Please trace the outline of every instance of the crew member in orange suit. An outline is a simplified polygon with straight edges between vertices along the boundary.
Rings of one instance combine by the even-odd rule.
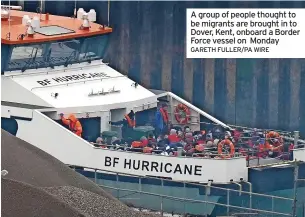
[[[66,119],[62,113],[61,112],[60,116],[63,123],[63,124],[67,125],[72,132],[81,137],[82,137],[82,126],[80,122],[76,117],[74,114],[70,114],[67,119]]]
[[[129,130],[136,126],[135,118],[135,114],[133,110],[131,110],[129,114],[124,115],[124,119],[120,121],[116,121],[116,122],[109,121],[109,124],[116,126],[122,125],[121,131],[122,129],[122,135],[123,139],[128,139],[129,135],[128,137]]]
[[[283,144],[284,146],[283,140],[279,133],[272,131],[270,131],[267,135],[266,137],[265,148],[270,151],[272,152],[272,157],[276,157],[280,155],[282,153],[283,149]]]
[[[168,133],[169,123],[169,118],[167,110],[168,106],[165,104],[161,104],[163,105],[159,108],[158,109],[155,115],[155,130],[158,137],[161,134],[166,134]]]

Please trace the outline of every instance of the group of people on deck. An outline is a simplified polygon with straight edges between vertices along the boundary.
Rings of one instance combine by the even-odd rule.
[[[191,131],[190,127],[186,126],[184,128],[171,126],[168,113],[168,106],[164,102],[157,110],[155,114],[155,130],[154,134],[150,134],[146,137],[144,136],[138,141],[131,141],[127,139],[130,131],[132,129],[136,126],[135,114],[133,110],[126,114],[122,120],[114,122],[109,121],[109,124],[119,126],[117,125],[122,125],[122,139],[112,137],[111,146],[105,144],[105,142],[101,137],[97,138],[96,143],[99,146],[103,148],[112,148],[116,145],[116,149],[126,149],[132,151],[150,153],[159,153],[165,155],[176,155],[179,148],[183,150],[183,154],[189,156],[196,154],[199,156],[206,156],[213,157],[212,152],[216,150],[220,142],[226,139],[238,146],[242,136],[243,131],[241,129],[223,132],[221,128],[217,126],[211,130],[207,131]],[[248,147],[255,149],[258,157],[266,157],[270,156],[275,157],[279,156],[283,151],[283,142],[276,133],[273,134],[269,132],[267,136],[260,132],[254,130],[251,134],[251,138],[246,141]],[[65,125],[69,126],[69,129],[79,136],[82,136],[82,127],[78,119],[72,114],[66,119],[61,113],[61,120]],[[241,145],[237,150],[244,155],[248,155],[248,150]]]

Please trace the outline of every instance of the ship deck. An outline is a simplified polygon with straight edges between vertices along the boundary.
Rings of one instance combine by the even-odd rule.
[[[101,25],[94,23],[90,22],[91,28],[88,30],[81,30],[80,27],[82,25],[82,21],[75,18],[64,17],[62,16],[49,15],[49,19],[46,21],[46,14],[40,14],[28,12],[11,10],[11,13],[9,21],[1,21],[1,43],[6,44],[23,44],[44,42],[62,40],[69,39],[99,35],[107,34],[112,32],[112,28],[109,27],[101,28],[100,29]],[[37,33],[32,37],[24,37],[22,40],[18,38],[21,34],[25,34],[26,30],[26,27],[22,25],[22,19],[24,15],[28,15],[32,18],[35,16],[41,17],[40,24],[41,27],[46,26],[58,26],[74,31],[74,33],[69,33],[65,34],[55,35],[48,36]]]

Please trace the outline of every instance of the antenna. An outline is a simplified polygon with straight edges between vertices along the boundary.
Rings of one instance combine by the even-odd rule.
[[[41,19],[42,13],[43,1],[44,0],[41,0],[40,3],[40,21]]]
[[[75,0],[74,9],[74,20],[76,18],[77,14],[77,9],[76,0]]]
[[[8,19],[9,25],[9,32],[8,35],[9,33],[8,38],[10,41],[11,31],[11,19],[10,15],[11,9],[11,4],[10,0],[9,1],[9,15]]]
[[[110,25],[110,20],[109,22],[110,18],[110,0],[108,0],[108,28]]]

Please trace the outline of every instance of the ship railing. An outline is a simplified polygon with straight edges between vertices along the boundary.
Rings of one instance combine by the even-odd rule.
[[[132,152],[136,152],[144,154],[153,155],[157,155],[167,151],[164,149],[153,149],[152,148],[151,153],[147,153],[143,152],[143,148],[134,148],[127,145],[122,145],[104,144],[100,144],[92,142],[90,143],[95,146],[95,148],[103,149],[107,149],[119,151]],[[165,156],[172,157],[184,157],[188,158],[189,157],[193,157],[208,158],[220,156],[219,155],[217,151],[212,151],[212,149],[208,148],[205,149],[206,152],[200,153],[194,153],[191,155],[181,155],[182,150],[183,148],[182,147],[178,147],[178,155],[167,155]],[[236,152],[233,157],[241,157],[244,156],[240,153],[238,153]],[[201,156],[205,154],[207,154],[208,155],[203,157]]]
[[[81,63],[73,64],[66,68],[59,67],[57,68],[52,69],[48,68],[43,68],[35,69],[35,71],[31,72],[26,71],[20,73],[19,71],[15,73],[9,73],[3,76],[10,77],[15,77],[22,76],[26,75],[29,76],[33,75],[34,76],[38,74],[46,74],[46,75],[54,73],[66,72],[76,70],[82,70],[95,67],[102,66],[107,66],[110,64],[108,63],[101,62],[104,60],[95,60],[97,61],[93,61],[90,65]]]
[[[238,128],[244,130],[246,130],[246,132],[241,132],[239,133],[244,134],[256,132],[266,132],[273,131],[277,132],[282,135],[287,135],[291,136],[295,133],[293,132],[287,131],[274,129],[260,128],[248,127],[237,125],[227,124],[228,127],[229,125],[231,129],[235,129]],[[194,122],[189,124],[205,124],[207,126],[214,126],[214,127],[218,126],[223,127],[223,126],[217,123],[208,122],[204,121],[200,121],[198,122]],[[176,123],[173,125],[188,125],[186,124],[182,124]],[[194,115],[190,117],[195,117]],[[170,112],[169,113],[170,115]]]
[[[197,204],[204,205],[201,207],[204,211],[204,206],[208,206],[211,205],[219,207],[225,207],[227,216],[233,213],[243,213],[248,212],[255,213],[261,216],[292,216],[291,212],[282,212],[283,204],[287,207],[292,207],[294,199],[292,198],[256,193],[252,192],[252,183],[244,181],[227,183],[225,184],[231,184],[231,187],[238,185],[240,190],[215,186],[212,185],[217,184],[212,182],[208,184],[199,183],[195,183],[187,181],[177,181],[160,177],[133,175],[126,173],[99,169],[74,165],[67,165],[71,168],[78,172],[85,171],[94,172],[94,178],[91,179],[101,187],[105,189],[109,189],[112,194],[122,201],[135,207],[149,208],[144,205],[145,201],[145,196],[155,197],[160,203],[159,209],[155,211],[165,212],[173,213],[177,207],[177,205],[173,211],[165,203],[170,201],[181,202],[182,212],[183,214],[190,213],[187,207],[189,206],[193,208],[192,205]],[[143,179],[152,179],[159,183],[161,192],[169,192],[162,189],[170,183],[178,183],[181,189],[181,196],[176,196],[156,193],[156,189],[149,188],[147,184],[143,184]],[[120,177],[127,177],[125,176],[136,178],[138,179],[137,185],[132,187],[136,189],[128,189],[120,187]],[[194,195],[190,196],[187,195],[188,187],[202,189],[204,193],[200,199],[193,199]],[[103,184],[103,174],[111,174],[115,176],[116,180],[112,186]],[[219,202],[211,201],[211,195],[219,195],[226,199]],[[241,204],[236,203],[231,197],[239,197],[242,202]],[[262,209],[265,206],[270,208]],[[142,190],[146,188],[146,192]],[[245,187],[247,191],[243,190]]]
[[[229,124],[227,125],[234,129],[241,129],[246,131],[244,132],[240,132],[241,135],[246,134],[258,132],[264,132],[264,133],[272,131],[278,132],[280,134],[282,138],[293,142],[294,140],[295,142],[295,136],[299,137],[299,131],[295,131],[291,132],[292,131],[286,131],[274,129],[260,128],[254,128],[242,126]],[[211,125],[212,126],[221,126],[220,124],[202,121],[201,121],[197,123],[204,124],[207,126]],[[297,137],[298,143],[303,144],[305,144],[305,140],[298,138]],[[246,138],[245,136],[244,138]]]
[[[266,152],[252,149],[242,153],[236,152],[233,157],[237,158],[244,157],[247,159],[247,167],[252,167],[272,165],[285,164],[289,163],[291,158],[292,152],[282,152],[279,156],[272,158],[269,157],[265,158],[261,158],[260,155]],[[102,149],[106,149],[118,151],[122,151],[132,153],[136,152],[137,153],[149,155],[163,155],[162,153],[167,152],[163,149],[151,149],[151,153],[147,153],[143,152],[143,148],[134,148],[127,145],[100,144],[91,142],[91,144],[95,146],[95,148]],[[179,147],[177,151],[177,155],[164,155],[170,157],[177,157],[192,158],[211,159],[215,159],[222,160],[219,157],[219,152],[215,151],[215,147],[213,148],[205,148],[204,152],[200,153],[194,153],[190,155],[182,155],[183,149],[182,147]],[[272,163],[268,162],[268,163],[263,160],[272,160],[277,161]],[[223,154],[229,154],[228,152]]]
[[[299,135],[299,131],[292,131],[294,132],[271,129],[266,129],[252,128],[234,125],[228,125],[234,129],[238,128],[244,130],[239,132],[241,136],[239,138],[238,144],[247,144],[247,141],[254,138],[259,136],[248,136],[249,134],[256,133],[263,133],[265,134],[271,131],[279,132],[280,136],[281,137],[276,137],[273,139],[284,139],[284,144],[289,146],[289,145],[293,143],[294,145],[294,149],[303,148],[305,144],[305,140],[300,138]],[[208,128],[212,126],[222,126],[216,123],[204,122],[203,121],[198,123],[203,124],[205,124]],[[220,137],[224,137],[226,132],[222,132],[218,134]],[[264,137],[260,139],[268,139]]]

